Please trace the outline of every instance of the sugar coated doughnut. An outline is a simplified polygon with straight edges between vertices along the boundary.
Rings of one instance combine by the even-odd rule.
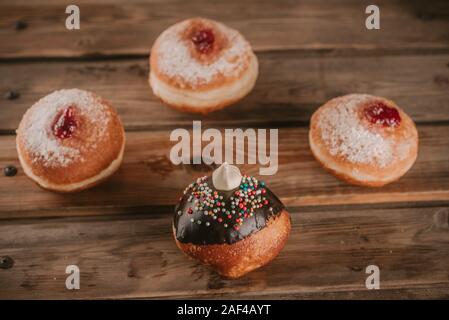
[[[412,166],[417,158],[418,146],[418,135],[416,127],[412,119],[399,107],[393,102],[384,98],[365,94],[351,94],[332,99],[318,109],[311,118],[309,136],[310,147],[313,154],[323,167],[341,179],[354,184],[369,186],[381,186],[395,181],[405,174]]]
[[[151,50],[149,82],[154,94],[167,104],[178,109],[189,112],[206,113],[223,108],[241,99],[251,91],[255,84],[258,74],[258,61],[249,44],[239,32],[218,22],[201,18],[195,18],[180,22],[168,28],[158,37]]]
[[[122,124],[116,112],[107,101],[90,92],[77,89],[69,89],[56,91],[42,98],[26,111],[17,130],[16,144],[19,159],[25,173],[43,188],[56,191],[67,192],[82,190],[97,184],[113,174],[119,167],[122,161],[125,143],[125,136]]]

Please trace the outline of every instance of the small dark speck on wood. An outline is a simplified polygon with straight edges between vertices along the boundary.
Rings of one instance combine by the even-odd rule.
[[[11,177],[16,175],[18,170],[17,169],[15,166],[11,165],[4,167],[4,175],[7,177]]]
[[[20,97],[20,93],[16,91],[14,91],[10,90],[12,91],[7,91],[4,95],[5,99],[10,100],[14,100],[19,98]]]
[[[14,265],[14,261],[11,257],[7,256],[3,256],[1,257],[0,258],[0,268],[3,269],[10,269]]]
[[[16,21],[14,26],[16,30],[22,30],[27,28],[28,26],[28,25],[25,21],[19,20],[17,21]]]

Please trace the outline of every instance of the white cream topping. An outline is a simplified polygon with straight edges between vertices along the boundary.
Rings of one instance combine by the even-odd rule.
[[[214,186],[217,190],[228,191],[232,190],[236,188],[240,185],[242,178],[240,171],[236,166],[230,165],[225,161],[221,166],[214,171],[212,175],[212,181]]]

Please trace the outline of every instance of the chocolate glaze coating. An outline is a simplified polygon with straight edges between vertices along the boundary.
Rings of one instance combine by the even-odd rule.
[[[269,204],[254,209],[253,216],[248,216],[243,219],[243,223],[238,225],[238,229],[233,228],[236,225],[235,220],[238,216],[238,212],[229,219],[225,213],[221,212],[216,213],[215,218],[211,215],[205,215],[204,211],[209,209],[197,210],[195,208],[194,199],[189,200],[195,190],[189,187],[175,208],[174,219],[174,226],[177,240],[183,243],[190,243],[199,245],[216,244],[221,244],[225,243],[230,244],[237,242],[243,239],[265,227],[267,220],[271,217],[279,214],[285,207],[275,194],[270,191],[266,186],[260,187],[258,189],[266,189],[263,195]],[[212,190],[212,192],[217,191],[219,196],[223,196],[222,202],[226,205],[217,208],[231,211],[231,197],[236,197],[235,192],[240,190],[239,188],[229,191],[216,190],[213,184],[210,176],[204,181]],[[218,218],[222,218],[220,223]],[[200,225],[197,221],[201,221]],[[195,220],[192,223],[191,219]]]

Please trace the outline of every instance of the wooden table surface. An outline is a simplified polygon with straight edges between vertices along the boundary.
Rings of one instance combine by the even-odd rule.
[[[449,298],[449,1],[375,1],[381,11],[381,30],[367,31],[365,27],[365,8],[372,1],[286,0],[274,1],[208,0],[192,1],[158,0],[121,2],[117,0],[73,1],[81,9],[81,30],[65,30],[65,3],[56,0],[26,1],[2,1],[0,8],[0,168],[13,164],[20,169],[15,177],[0,176],[0,257],[9,256],[13,262],[12,268],[0,263],[0,298],[294,298]],[[232,127],[279,128],[279,172],[265,179],[292,212],[292,234],[284,250],[272,263],[237,280],[225,279],[194,261],[187,259],[176,247],[170,230],[173,206],[185,186],[197,177],[211,171],[207,165],[172,165],[169,159],[171,129],[182,127],[191,128],[193,120],[202,120],[203,126],[225,128]],[[24,111],[38,99],[56,89],[72,87],[91,90],[110,100],[118,110],[127,130],[127,144],[123,166],[110,180],[98,187],[80,193],[64,195],[43,191],[25,176],[17,160],[14,132]],[[162,105],[152,94],[147,83],[149,50],[157,35],[176,21],[193,16],[204,16],[222,21],[241,31],[253,45],[260,62],[260,76],[253,92],[236,106],[205,116],[181,113]],[[312,112],[330,98],[352,92],[365,92],[394,99],[416,121],[420,137],[419,157],[413,168],[398,182],[376,189],[351,186],[339,181],[321,169],[312,156],[307,143],[308,122]],[[81,289],[70,291],[65,288],[65,267],[72,263],[81,269]],[[365,267],[371,264],[380,266],[381,290],[367,290]],[[21,93],[17,100],[8,100],[2,97],[9,89]],[[20,31],[13,28],[17,20],[26,22],[28,27]],[[243,166],[248,173],[257,174],[258,166]]]

